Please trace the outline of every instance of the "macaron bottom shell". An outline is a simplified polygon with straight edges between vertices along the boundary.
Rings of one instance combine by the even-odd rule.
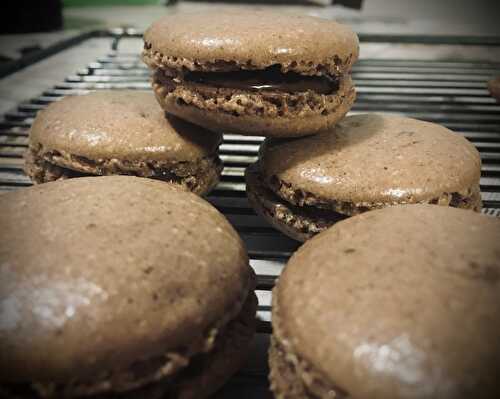
[[[277,93],[273,92],[268,94],[264,91],[254,92],[203,86],[194,84],[172,84],[159,77],[156,72],[153,79],[153,89],[157,99],[164,110],[178,117],[213,131],[223,131],[247,135],[253,135],[275,137],[296,137],[314,134],[332,127],[348,113],[354,103],[356,96],[354,87],[349,75],[340,80],[340,86],[336,93],[328,95],[315,93],[311,91],[296,93]]]

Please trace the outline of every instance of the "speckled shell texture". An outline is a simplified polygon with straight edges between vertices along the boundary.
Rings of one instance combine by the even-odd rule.
[[[62,381],[83,378],[130,366],[134,361],[147,359],[171,351],[184,353],[191,343],[205,339],[210,330],[239,312],[252,286],[252,274],[245,249],[238,235],[223,216],[207,202],[177,186],[146,179],[127,176],[111,176],[74,179],[31,187],[0,196],[0,331],[2,380]]]
[[[157,103],[154,96],[151,92],[128,90],[122,91],[99,91],[80,96],[65,97],[60,101],[54,103],[38,113],[30,132],[30,146],[34,147],[41,146],[44,151],[54,151],[87,158],[91,160],[114,159],[125,161],[195,161],[215,153],[221,140],[221,134],[214,133],[171,116],[166,117],[165,113]]]
[[[332,390],[343,393],[340,397],[363,399],[500,398],[498,375],[500,367],[500,306],[500,223],[498,219],[453,208],[428,205],[404,205],[369,212],[345,220],[308,241],[290,259],[273,293],[273,320],[275,341],[285,353],[283,357],[312,397],[327,398]],[[294,398],[282,392],[283,384],[279,380],[274,386],[281,390],[280,398]],[[275,357],[271,365],[280,366]]]
[[[354,203],[355,205],[371,207],[378,205],[418,202],[438,198],[444,194],[458,192],[466,193],[478,187],[481,164],[479,153],[465,138],[439,125],[404,117],[376,114],[362,114],[346,117],[331,131],[308,137],[288,141],[266,140],[260,150],[261,173],[268,183],[275,179],[284,182],[293,190],[301,190],[317,200],[327,202],[331,200]],[[287,200],[283,192],[276,192]]]

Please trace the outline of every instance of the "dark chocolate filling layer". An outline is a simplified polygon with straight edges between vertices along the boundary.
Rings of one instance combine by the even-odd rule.
[[[317,222],[326,226],[333,224],[348,217],[347,215],[344,215],[332,210],[323,209],[312,206],[307,205],[301,206],[297,206],[292,204],[285,201],[270,190],[267,190],[270,199],[271,199],[275,202],[287,207],[293,214],[297,216],[302,217],[313,220]]]
[[[188,72],[184,74],[184,81],[220,88],[227,88],[238,89],[248,91],[275,91],[291,93],[298,92],[305,92],[310,90],[319,94],[331,94],[337,92],[339,88],[339,80],[330,76],[312,76],[304,75],[294,72],[289,72],[283,73],[278,66],[271,66],[263,70],[244,70],[225,72]]]
[[[482,206],[479,184],[466,189],[462,192],[443,192],[441,196],[430,198],[425,200],[417,201],[409,197],[405,199],[396,199],[392,201],[384,202],[354,202],[334,200],[329,200],[317,197],[311,193],[291,186],[291,184],[281,180],[276,176],[272,176],[267,183],[270,190],[285,201],[301,207],[305,205],[328,210],[331,209],[347,216],[351,216],[374,209],[379,209],[387,206],[411,203],[426,203],[459,208],[464,209],[472,209],[479,212]]]
[[[246,170],[247,187],[247,191],[250,201],[258,202],[261,206],[257,207],[268,216],[290,227],[296,231],[310,237],[326,229],[335,223],[349,217],[330,209],[324,209],[309,205],[298,206],[286,201],[280,197],[265,185],[264,181],[256,166],[252,165]]]
[[[247,168],[246,175],[248,188],[247,192],[250,200],[255,202],[266,215],[292,228],[296,231],[311,236],[324,230],[339,221],[351,216],[371,210],[393,205],[398,203],[358,203],[321,199],[312,194],[293,187],[289,184],[276,178],[268,181],[261,175],[258,162]],[[481,207],[481,201],[479,187],[475,186],[470,188],[463,193],[456,192],[450,193],[444,193],[441,197],[433,198],[420,203],[426,203],[480,211]]]

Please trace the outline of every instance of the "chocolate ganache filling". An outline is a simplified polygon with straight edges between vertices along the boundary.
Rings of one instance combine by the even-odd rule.
[[[304,92],[310,90],[319,94],[331,94],[337,92],[339,87],[339,82],[337,78],[330,76],[308,76],[293,72],[282,72],[279,66],[275,65],[262,70],[244,70],[224,72],[202,72],[194,71],[186,72],[184,76],[185,81],[214,87],[245,90],[250,91],[272,91],[287,92],[291,93],[296,92]]]

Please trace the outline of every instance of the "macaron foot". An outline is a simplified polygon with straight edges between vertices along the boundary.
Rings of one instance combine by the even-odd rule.
[[[296,354],[287,354],[277,338],[272,336],[269,352],[269,359],[270,373],[269,377],[270,381],[270,387],[276,399],[315,399],[319,397],[323,397],[337,399],[346,399],[350,397],[339,388],[332,385],[325,386],[321,384],[321,380],[315,376],[310,365],[306,365],[302,358],[300,362],[303,368],[302,375],[298,368],[290,360],[291,358],[298,359]],[[316,389],[309,387],[304,383],[304,379],[316,383]],[[321,392],[327,396],[318,396]]]
[[[266,138],[261,145],[257,162],[247,169],[247,190],[250,204],[274,226],[292,238],[303,241],[324,230],[340,219],[376,209],[405,204],[431,204],[480,211],[482,205],[480,189],[481,161],[478,151],[467,139],[440,125],[410,118],[379,114],[360,114],[347,117],[330,130],[315,135],[293,139]]]
[[[254,291],[255,276],[243,243],[231,224],[210,204],[198,196],[175,185],[131,176],[102,176],[77,178],[38,185],[0,195],[0,298],[3,303],[16,303],[14,311],[0,314],[0,398],[155,398],[166,397],[179,399],[204,398],[219,388],[242,364],[254,333],[257,301]]]
[[[149,161],[123,162],[117,159],[93,161],[82,157],[52,151],[44,152],[41,146],[29,148],[25,155],[25,172],[35,184],[78,177],[91,176],[126,175],[151,178],[171,183],[178,184],[199,195],[204,195],[209,192],[218,184],[223,167],[221,160],[217,155],[190,162],[169,162]]]
[[[166,76],[161,69],[157,69],[153,75],[153,89],[160,105],[167,112],[213,131],[223,131],[246,135],[261,135],[271,137],[296,137],[314,134],[332,127],[345,116],[355,102],[356,94],[350,75],[342,75],[338,81],[338,89],[328,94],[318,93],[308,89],[302,92],[255,91],[219,87],[187,82]]]

